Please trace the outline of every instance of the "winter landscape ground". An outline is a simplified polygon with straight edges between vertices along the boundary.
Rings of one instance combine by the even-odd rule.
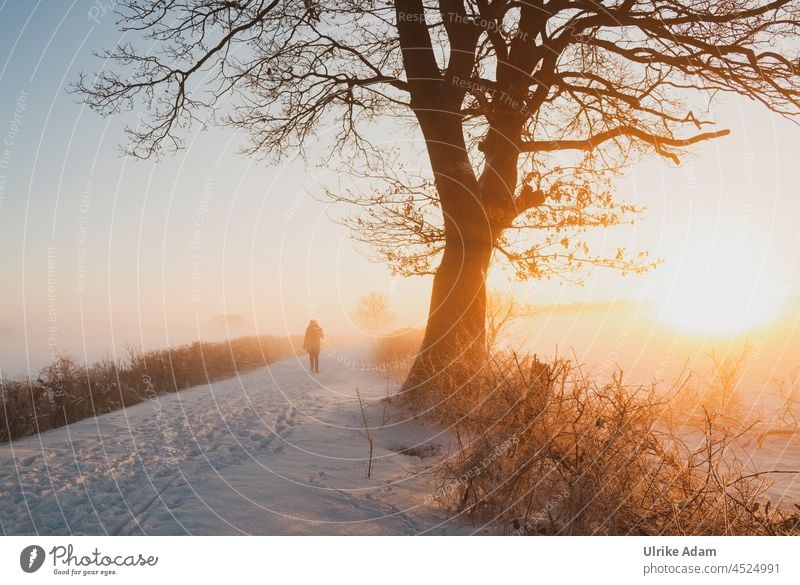
[[[3,534],[89,535],[382,534],[472,534],[486,531],[459,518],[446,518],[432,499],[436,461],[446,453],[449,435],[386,401],[387,380],[366,366],[358,350],[323,357],[321,374],[310,375],[304,357],[286,359],[226,380],[162,396],[124,409],[0,446],[0,529]],[[374,444],[371,478],[367,478],[369,451],[357,390],[363,401]]]

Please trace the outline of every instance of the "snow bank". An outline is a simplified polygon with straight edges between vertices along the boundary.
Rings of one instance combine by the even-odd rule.
[[[384,401],[388,384],[378,373],[362,367],[357,355],[344,359],[339,358],[322,355],[321,374],[311,375],[303,358],[292,358],[228,379],[150,400],[126,409],[0,446],[0,529],[4,534],[85,535],[148,534],[166,535],[283,534],[469,534],[477,530],[459,518],[445,519],[431,498],[436,462],[447,450],[448,435]],[[369,450],[355,389],[363,398],[375,444],[371,479],[366,477]]]

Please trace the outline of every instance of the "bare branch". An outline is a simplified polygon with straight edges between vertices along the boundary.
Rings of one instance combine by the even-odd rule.
[[[672,160],[676,163],[680,162],[677,155],[665,148],[672,147],[678,148],[686,147],[699,142],[725,136],[731,133],[727,129],[714,132],[703,133],[684,139],[678,139],[652,134],[631,126],[620,126],[582,140],[564,140],[529,142],[523,142],[520,147],[523,152],[542,152],[560,150],[581,150],[590,151],[597,148],[606,141],[625,136],[632,137],[652,145],[657,153]]]

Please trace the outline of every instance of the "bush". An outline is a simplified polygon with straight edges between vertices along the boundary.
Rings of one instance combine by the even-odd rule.
[[[744,429],[756,425],[758,421],[754,411],[743,401],[742,380],[746,367],[749,350],[745,347],[739,354],[719,356],[716,352],[709,353],[710,369],[703,375],[698,375],[690,371],[681,375],[682,382],[679,389],[672,398],[672,411],[682,422],[696,427],[705,425],[706,413],[713,413],[718,422],[730,428]]]
[[[373,351],[373,359],[380,370],[386,372],[389,377],[396,379],[401,379],[405,378],[422,343],[424,335],[424,330],[407,328],[397,330],[386,336],[377,339]]]
[[[233,376],[240,372],[259,367],[291,355],[292,345],[289,339],[269,336],[252,336],[221,342],[198,342],[169,349],[144,352],[128,347],[126,359],[117,362],[107,357],[87,367],[78,365],[68,356],[59,356],[33,379],[0,381],[0,443],[45,431],[135,404],[153,396],[178,391],[185,388]]]
[[[598,384],[567,359],[545,364],[536,359],[509,354],[495,357],[482,369],[449,374],[449,382],[412,399],[416,408],[423,407],[453,429],[460,446],[446,461],[434,497],[451,512],[467,513],[477,521],[499,525],[504,532],[520,534],[689,535],[731,534],[736,535],[799,533],[800,515],[759,503],[768,485],[761,474],[747,473],[734,452],[736,436],[720,420],[706,416],[700,440],[693,446],[669,424],[671,392],[659,393],[655,386],[628,386],[618,373],[609,384]]]

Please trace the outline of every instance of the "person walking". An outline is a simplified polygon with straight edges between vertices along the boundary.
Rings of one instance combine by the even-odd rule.
[[[308,352],[310,361],[310,368],[312,372],[319,373],[319,355],[321,347],[321,340],[324,336],[322,328],[315,320],[311,320],[306,330],[303,345],[303,349]]]

